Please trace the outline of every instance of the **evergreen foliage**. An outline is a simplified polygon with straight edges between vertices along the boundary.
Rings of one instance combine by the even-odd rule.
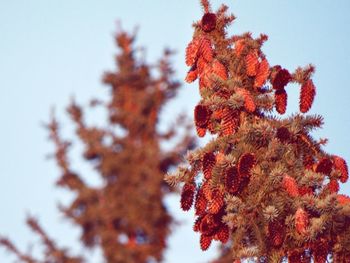
[[[315,68],[311,65],[297,69],[291,73],[280,65],[271,66],[261,48],[268,36],[262,34],[257,38],[253,38],[251,33],[228,36],[226,29],[236,17],[227,13],[228,7],[223,4],[216,12],[212,11],[208,0],[201,0],[205,15],[194,24],[193,38],[186,49],[186,63],[190,68],[186,78],[187,83],[198,79],[201,98],[193,113],[198,136],[202,137],[208,132],[213,135],[211,141],[204,146],[187,154],[188,163],[180,167],[177,171],[166,176],[166,180],[173,185],[184,183],[181,201],[181,207],[189,211],[193,195],[195,197],[194,206],[196,217],[193,230],[200,233],[200,245],[203,250],[207,250],[213,239],[223,243],[221,256],[215,262],[239,262],[245,258],[259,262],[310,262],[323,263],[330,259],[334,262],[350,262],[350,197],[338,194],[339,183],[345,183],[348,178],[348,170],[345,160],[340,157],[325,152],[322,148],[326,140],[314,140],[309,132],[322,127],[323,119],[318,115],[305,115],[312,106],[316,92],[312,77]],[[290,82],[300,86],[300,113],[285,118],[277,117],[275,111],[281,115],[287,111],[287,89]]]

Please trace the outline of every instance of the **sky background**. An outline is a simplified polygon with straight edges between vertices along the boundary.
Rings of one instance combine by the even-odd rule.
[[[184,51],[192,35],[191,23],[201,18],[201,9],[198,0],[178,0],[174,1],[158,0],[106,0],[100,1],[84,0],[21,0],[0,0],[0,156],[0,233],[11,237],[21,249],[29,249],[30,243],[38,241],[24,225],[25,218],[28,213],[38,217],[43,226],[51,236],[55,237],[59,245],[69,247],[78,253],[82,248],[76,243],[80,232],[60,215],[56,206],[58,202],[66,203],[70,197],[67,192],[56,188],[54,184],[59,172],[53,160],[47,160],[46,156],[54,150],[47,138],[47,132],[41,125],[49,120],[50,110],[55,105],[57,115],[63,126],[63,137],[72,138],[73,130],[65,113],[65,108],[72,95],[85,106],[92,97],[105,98],[108,90],[101,82],[102,73],[115,68],[113,57],[116,53],[113,36],[116,31],[116,21],[120,20],[125,29],[130,30],[140,25],[137,44],[146,47],[147,61],[154,62],[160,55],[163,48],[167,46],[178,50],[173,61],[179,79],[184,79],[187,69],[184,62]],[[292,72],[297,66],[312,63],[317,67],[314,82],[317,88],[317,94],[311,113],[321,113],[325,119],[324,129],[314,135],[330,138],[326,148],[328,152],[340,155],[350,162],[350,115],[347,111],[350,97],[349,73],[350,69],[350,0],[329,1],[301,0],[288,1],[272,0],[249,0],[211,1],[215,10],[224,2],[238,18],[228,31],[235,34],[250,31],[256,36],[263,32],[270,36],[263,49],[271,65],[280,64]],[[197,263],[206,261],[215,255],[215,246],[205,253],[199,250],[199,236],[192,231],[193,214],[182,212],[179,207],[178,196],[167,199],[170,211],[183,223],[170,238],[165,262]],[[184,85],[176,100],[168,104],[162,115],[165,125],[173,120],[168,118],[178,112],[186,111],[190,115],[199,98],[197,84]],[[96,182],[95,175],[79,155],[81,148],[78,143],[72,152],[73,167],[85,174],[92,184]],[[299,88],[290,85],[287,89],[289,95],[288,114],[298,111]],[[0,248],[0,263],[13,262],[13,258]],[[102,262],[98,251],[90,254],[85,252],[86,257],[91,257],[93,263]],[[90,121],[98,123],[105,117],[98,113],[90,116]],[[342,193],[350,193],[350,184],[341,186]]]

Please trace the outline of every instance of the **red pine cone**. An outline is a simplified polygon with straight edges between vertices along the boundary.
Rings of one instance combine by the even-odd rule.
[[[224,203],[224,197],[223,193],[219,190],[218,189],[214,189],[212,192],[212,198],[209,203],[208,206],[208,212],[212,214],[217,214],[222,207],[223,207]]]
[[[278,89],[280,90],[276,90],[275,95],[275,103],[276,109],[279,114],[284,114],[286,112],[287,102],[287,94],[285,90],[283,89]]]
[[[182,190],[180,202],[181,203],[181,207],[184,211],[188,211],[191,207],[193,203],[195,190],[195,185],[191,183],[185,183]]]
[[[339,171],[341,174],[340,180],[343,184],[344,183],[348,180],[349,175],[348,174],[348,167],[346,161],[342,158],[338,156],[333,156],[333,161],[335,169]]]
[[[314,98],[316,94],[316,89],[314,85],[312,80],[308,80],[302,85],[301,89],[299,105],[301,113],[306,113],[311,107],[314,100]]]
[[[257,73],[259,63],[258,56],[255,51],[252,51],[248,53],[245,59],[247,75],[251,77],[256,75]]]
[[[278,222],[273,222],[269,223],[268,228],[269,235],[272,246],[277,248],[281,246],[283,244],[285,232],[285,229],[281,222],[277,221]]]
[[[187,74],[185,80],[188,83],[190,83],[196,80],[198,76],[198,70],[196,69],[192,69],[191,67],[191,69]]]
[[[332,161],[328,158],[322,158],[318,163],[316,167],[315,172],[320,173],[326,174],[330,174],[332,169],[333,165]]]
[[[241,155],[238,161],[238,170],[240,177],[250,177],[250,171],[255,164],[256,161],[255,156],[251,153],[245,153]]]
[[[244,103],[245,108],[248,112],[252,113],[256,110],[256,106],[252,96],[251,96],[249,92],[247,92],[246,96],[245,94]]]
[[[236,93],[242,96],[244,100],[244,105],[245,109],[249,112],[254,112],[256,108],[256,106],[254,100],[249,91],[243,88],[236,88]]]
[[[205,214],[207,205],[207,201],[204,195],[202,187],[200,187],[197,192],[196,195],[195,202],[194,207],[195,205],[195,214],[197,215],[201,215]]]
[[[204,32],[210,32],[214,30],[216,26],[216,15],[213,13],[208,13],[204,14],[201,20],[201,27]]]
[[[206,38],[202,38],[201,41],[199,49],[199,56],[203,58],[206,62],[211,62],[213,59],[214,53],[212,47],[212,45],[210,39]]]
[[[187,66],[191,66],[195,64],[196,62],[197,61],[199,48],[201,44],[201,40],[198,38],[194,38],[188,45],[186,49],[186,56],[185,61]]]
[[[333,193],[337,193],[339,190],[339,184],[337,180],[335,179],[331,179],[329,183],[327,185],[327,190],[328,188],[330,192]]]
[[[239,189],[240,184],[240,180],[238,171],[236,167],[230,167],[226,172],[226,178],[225,183],[226,189],[229,193],[236,194]]]
[[[240,120],[239,117],[239,112],[228,108],[224,108],[222,111],[222,123],[221,121],[222,129],[222,133],[224,136],[234,134],[239,125]]]
[[[306,228],[309,222],[308,214],[307,213],[304,209],[300,208],[298,208],[295,214],[295,225],[297,230],[300,234],[304,234],[306,232]]]
[[[337,200],[340,204],[344,205],[346,204],[350,204],[350,197],[342,194],[338,195],[337,196]]]
[[[201,221],[200,228],[200,232],[205,235],[212,235],[217,231],[218,227],[218,225],[216,221],[215,220],[214,216],[210,214],[206,214]]]
[[[287,175],[284,175],[282,182],[282,186],[291,197],[295,197],[299,196],[299,192],[298,185],[295,179],[294,178]]]
[[[216,235],[218,239],[218,240],[225,244],[229,239],[229,230],[228,226],[224,225],[222,225],[218,231]]]
[[[223,80],[227,80],[228,78],[227,70],[225,66],[220,62],[218,60],[214,60],[211,66],[212,72],[210,72]]]
[[[268,61],[264,58],[259,65],[255,79],[254,86],[256,88],[260,88],[263,86],[267,79],[270,73],[269,65]]]
[[[288,128],[285,127],[281,127],[277,129],[276,135],[279,140],[283,143],[288,143],[286,142],[290,141],[291,137],[291,133],[289,132]]]
[[[277,90],[284,89],[284,88],[288,83],[291,79],[291,76],[288,70],[284,69],[282,69],[278,71],[272,82],[273,88]]]
[[[203,218],[202,216],[198,216],[196,219],[194,224],[193,227],[194,232],[199,232],[200,230],[200,228],[201,222]]]
[[[204,182],[201,188],[203,190],[203,194],[206,200],[209,201],[212,199],[212,191],[209,181],[205,181],[207,182]]]
[[[214,154],[210,152],[211,153],[205,153],[203,157],[202,164],[202,168],[204,175],[205,179],[210,179],[212,174],[212,170],[216,162],[216,159]]]
[[[210,67],[210,65],[203,57],[199,57],[196,64],[197,70],[198,70],[198,74],[202,76],[207,70],[208,72],[208,68]]]
[[[207,128],[207,126],[211,116],[211,112],[208,108],[207,106],[202,105],[198,105],[195,107],[194,114],[194,118],[196,127],[205,128]]]
[[[215,82],[215,76],[220,79],[224,81],[228,78],[226,67],[221,63],[217,60],[212,61],[214,62],[208,64],[201,62],[203,65],[199,67],[198,67],[200,74],[200,88],[204,88],[204,87],[208,88],[212,87]],[[198,60],[201,61],[205,61],[203,60]]]
[[[210,247],[212,240],[212,236],[208,236],[208,235],[201,234],[200,239],[200,245],[202,250],[205,251]]]

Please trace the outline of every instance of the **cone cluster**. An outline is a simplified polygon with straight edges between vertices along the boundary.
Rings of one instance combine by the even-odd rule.
[[[204,146],[189,153],[187,157],[188,164],[169,177],[174,182],[196,182],[194,206],[196,217],[193,231],[200,232],[200,245],[203,250],[207,250],[214,239],[222,242],[222,253],[216,262],[230,262],[248,258],[255,258],[260,262],[280,262],[288,258],[289,262],[324,262],[328,256],[350,262],[350,197],[339,194],[339,183],[345,183],[348,179],[348,168],[345,160],[338,156],[326,153],[322,147],[328,141],[324,139],[317,141],[310,135],[311,131],[322,126],[324,120],[318,115],[305,115],[311,108],[317,91],[312,78],[314,67],[309,65],[291,72],[280,65],[271,66],[261,48],[268,36],[262,34],[254,39],[250,33],[228,37],[226,29],[235,17],[227,13],[227,6],[222,6],[214,13],[207,0],[201,0],[206,14],[194,26],[194,33],[186,51],[186,63],[190,68],[186,79],[189,83],[197,79],[201,98],[195,108],[194,117],[198,135],[202,137],[209,132],[214,138]],[[289,117],[279,118],[287,112],[288,90],[291,83],[300,88],[299,112]],[[333,223],[337,217],[337,224]],[[232,256],[228,257],[228,250]]]

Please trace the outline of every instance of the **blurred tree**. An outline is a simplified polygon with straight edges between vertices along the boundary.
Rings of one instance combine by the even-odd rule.
[[[322,263],[331,259],[335,262],[350,262],[350,197],[339,194],[339,182],[344,183],[348,180],[348,168],[345,160],[338,156],[326,153],[322,148],[327,139],[314,140],[309,132],[322,126],[323,118],[318,115],[303,115],[311,108],[316,92],[311,76],[315,68],[311,65],[304,68],[297,68],[293,74],[279,65],[270,67],[267,59],[261,49],[262,45],[267,39],[267,35],[261,35],[255,39],[248,33],[236,36],[228,37],[225,29],[236,17],[227,13],[228,6],[222,5],[215,14],[211,9],[208,0],[202,0],[204,14],[200,21],[194,23],[194,35],[186,50],[186,63],[190,68],[185,81],[192,82],[199,78],[199,87],[201,100],[194,110],[194,117],[198,136],[203,137],[207,131],[216,136],[203,147],[187,154],[188,165],[180,166],[176,172],[167,175],[166,180],[172,185],[184,182],[181,199],[181,207],[185,210],[189,210],[193,203],[197,217],[194,224],[194,231],[200,232],[200,245],[203,250],[207,250],[213,239],[223,242],[221,256],[213,262],[223,263],[248,259],[258,262],[311,262]],[[280,114],[284,114],[287,106],[287,96],[286,87],[290,82],[301,86],[299,106],[301,112],[286,118],[277,117],[273,110]]]
[[[82,108],[73,101],[67,110],[76,128],[76,134],[84,146],[84,157],[96,170],[102,181],[101,186],[91,186],[84,182],[83,176],[74,171],[70,166],[68,152],[71,142],[60,139],[58,123],[54,117],[49,125],[50,137],[56,147],[55,158],[63,174],[56,183],[74,193],[73,201],[67,206],[61,206],[60,210],[81,229],[81,240],[87,248],[98,247],[102,250],[105,262],[127,263],[142,262],[161,262],[173,219],[167,210],[164,201],[165,195],[171,191],[163,179],[164,174],[180,161],[181,156],[189,149],[194,148],[194,137],[190,135],[190,126],[184,116],[180,116],[166,132],[162,133],[158,128],[159,116],[165,103],[174,98],[180,85],[173,78],[173,70],[170,64],[171,51],[166,50],[157,64],[153,66],[148,65],[137,56],[137,50],[134,46],[135,34],[131,35],[121,30],[116,34],[116,42],[120,50],[116,58],[117,71],[104,74],[103,82],[110,87],[110,100],[106,103],[92,99],[92,106],[102,106],[108,113],[108,123],[106,127],[88,126],[85,121]],[[65,250],[60,249],[48,237],[33,218],[28,218],[28,225],[41,236],[45,249],[42,259],[36,259],[19,251],[7,238],[1,238],[0,243],[15,254],[23,262],[54,262],[60,263],[86,262],[82,257],[70,257]],[[174,150],[166,151],[161,149],[161,143],[166,141],[176,144]]]

